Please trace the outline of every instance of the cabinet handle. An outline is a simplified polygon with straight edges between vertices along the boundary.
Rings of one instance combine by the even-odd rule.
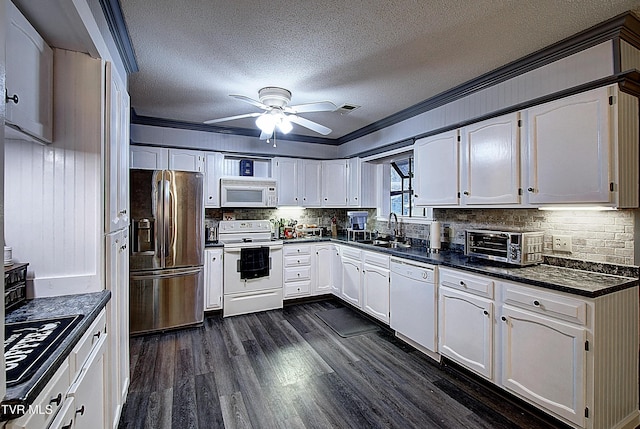
[[[77,414],[84,415],[85,410],[85,406],[83,405],[80,407],[82,408],[76,409],[75,414]]]
[[[489,312],[487,310],[483,310],[483,314],[487,316],[489,315]]]
[[[71,419],[68,425],[61,426],[61,429],[71,429],[73,425],[73,419]]]
[[[536,190],[532,187],[530,187],[526,189],[528,190],[526,191],[530,192],[534,192]]]
[[[466,288],[467,286],[464,281],[460,281],[459,284],[464,287]]]
[[[540,306],[540,302],[538,300],[534,300],[533,303],[533,305],[537,307]]]
[[[507,318],[504,316],[503,317],[502,315],[501,320],[505,322],[507,321]]]
[[[470,194],[468,191],[464,191],[463,193],[466,197],[467,196]]]
[[[123,215],[127,213],[127,210],[125,209],[121,210],[119,212],[120,215]]]
[[[416,194],[413,195],[415,196],[413,197],[418,198],[418,195]]]
[[[62,400],[62,394],[60,393],[59,392],[57,396],[50,399],[49,404],[55,403],[57,407],[58,406],[59,406]]]
[[[8,101],[13,101],[14,104],[18,104],[19,103],[19,99],[17,94],[14,94],[14,95],[10,97],[5,89],[5,100]]]
[[[94,333],[93,337],[95,337],[99,339],[101,335],[101,331],[96,331],[98,332]]]
[[[216,260],[216,257],[213,257],[212,260],[212,262]]]

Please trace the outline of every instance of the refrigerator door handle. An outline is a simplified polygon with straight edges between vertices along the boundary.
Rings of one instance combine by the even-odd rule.
[[[170,191],[171,181],[165,179],[163,182],[163,226],[164,232],[163,255],[165,260],[163,266],[168,266],[167,259],[171,255],[170,251],[172,251],[171,244],[173,240],[173,235],[171,232],[171,224],[172,218],[170,212]],[[166,178],[170,174],[167,170],[164,173]]]
[[[197,274],[202,271],[202,267],[197,267],[192,269],[177,271],[173,271],[169,273],[157,274],[134,274],[130,275],[130,280],[136,280],[134,281],[144,280],[148,280],[159,279],[180,277],[194,275],[192,274]]]

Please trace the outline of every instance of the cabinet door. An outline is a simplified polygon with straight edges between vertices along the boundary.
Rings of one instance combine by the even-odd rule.
[[[466,205],[483,204],[514,204],[519,203],[520,175],[519,140],[518,113],[511,114],[466,126],[461,131],[461,203]]]
[[[525,187],[531,204],[558,203],[610,203],[609,168],[611,154],[610,127],[610,110],[607,88],[600,88],[531,108],[524,112],[527,137],[527,154],[528,180]]]
[[[301,172],[302,164],[302,160],[291,158],[276,158],[273,163],[278,187],[278,206],[301,206],[302,202],[300,196],[300,183],[299,176]]]
[[[168,149],[164,148],[143,146],[130,146],[130,168],[135,169],[160,170],[169,168],[168,161]]]
[[[105,186],[106,232],[112,232],[128,226],[129,222],[128,210],[129,202],[129,98],[124,84],[109,62],[104,65],[106,69],[107,105],[106,128],[107,128],[105,161],[106,177]]]
[[[347,204],[351,207],[362,207],[362,185],[361,187],[362,179],[362,162],[360,158],[354,157],[356,158],[350,158],[347,162]],[[367,183],[367,186],[374,186],[374,183]]]
[[[459,191],[459,153],[458,130],[416,140],[414,146],[415,180],[415,205],[422,206],[458,205]]]
[[[342,258],[342,298],[348,302],[361,309],[361,272],[361,261],[349,258]]]
[[[6,90],[9,97],[17,97],[16,101],[6,100],[6,121],[16,126],[24,132],[41,140],[48,142],[52,142],[53,106],[53,51],[44,41],[27,20],[14,5],[11,1],[6,1],[7,11],[6,44]]]
[[[168,169],[173,170],[199,172],[204,172],[204,156],[203,152],[199,151],[176,149],[169,149]]]
[[[224,158],[223,154],[215,152],[216,153],[207,152],[205,156],[205,172],[206,176],[205,189],[205,207],[212,208],[216,208],[220,207],[220,179],[223,169]]]
[[[106,372],[104,356],[105,352],[106,336],[103,336],[101,340],[95,345],[91,354],[85,363],[80,373],[68,391],[68,396],[74,398],[76,412],[75,417],[74,428],[82,428],[109,427],[105,422],[105,396],[104,387],[107,380],[105,376]]]
[[[321,207],[321,195],[322,173],[322,165],[321,161],[309,160],[303,160],[303,191],[302,195],[303,199],[303,206],[308,207]]]
[[[332,294],[338,297],[342,297],[342,287],[343,283],[342,266],[341,247],[337,245],[334,245],[332,250],[331,267],[332,276],[331,289]]]
[[[489,379],[493,379],[493,359],[492,355],[493,347],[493,304],[490,300],[464,293],[445,287],[440,287],[439,311],[439,347],[440,353],[454,360],[464,366]]]
[[[205,282],[205,310],[222,309],[223,268],[222,260],[223,254],[223,249],[207,249],[205,252],[205,264],[204,268]]]
[[[331,293],[332,289],[332,280],[334,276],[332,276],[332,259],[335,252],[334,247],[335,246],[322,244],[316,246],[316,255],[315,259],[312,263],[312,271],[314,279],[313,286],[313,294],[315,295]]]
[[[346,160],[331,160],[322,162],[322,203],[323,207],[347,207],[347,164]]]
[[[503,387],[584,428],[585,390],[584,381],[586,374],[586,353],[585,349],[586,329],[537,315],[505,305],[502,310],[502,316],[499,322],[502,344],[502,371],[500,383]]]
[[[381,320],[386,323],[389,323],[389,293],[390,271],[386,269],[367,264],[363,265],[363,307],[364,311]]]

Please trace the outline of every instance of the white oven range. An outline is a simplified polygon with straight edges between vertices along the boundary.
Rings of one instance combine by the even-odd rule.
[[[223,317],[274,309],[283,308],[283,295],[282,240],[271,240],[271,223],[267,220],[244,220],[242,221],[220,221],[218,228],[218,239],[223,245],[224,259],[223,306]]]

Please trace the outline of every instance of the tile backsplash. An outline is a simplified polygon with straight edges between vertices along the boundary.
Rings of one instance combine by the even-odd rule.
[[[483,229],[540,230],[545,232],[544,243],[544,254],[558,257],[613,264],[636,265],[635,248],[636,223],[640,222],[640,210],[591,211],[583,210],[559,211],[542,211],[535,209],[434,209],[434,218],[443,224],[443,247],[452,246],[460,249],[464,244],[464,230],[475,228]],[[332,217],[336,217],[339,230],[345,228],[347,223],[347,209],[297,208],[284,208],[280,209],[249,209],[233,211],[237,219],[295,219],[300,223],[313,223],[323,226],[330,226]],[[401,222],[401,234],[408,237],[429,240],[429,223],[415,223]],[[570,235],[572,240],[571,252],[554,252],[552,248],[552,235]],[[367,228],[385,234],[389,233],[387,222],[375,221],[375,210],[369,210],[369,217]],[[205,223],[215,226],[224,214],[222,209],[207,209]]]

